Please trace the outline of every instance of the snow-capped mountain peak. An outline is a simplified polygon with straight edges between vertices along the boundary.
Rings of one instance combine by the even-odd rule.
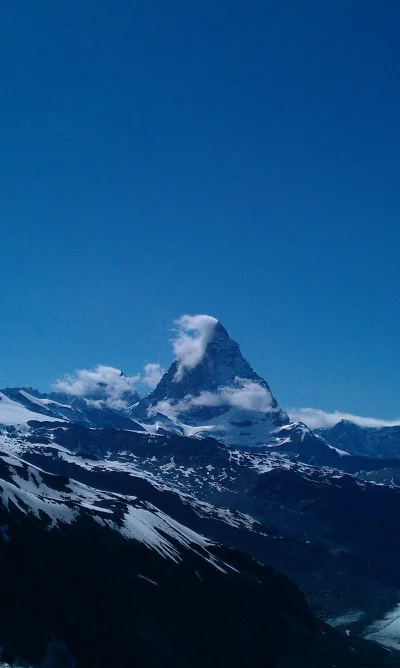
[[[178,371],[182,362],[178,357],[164,375],[156,388],[146,399],[150,405],[154,405],[160,400],[180,401],[189,395],[194,396],[206,391],[214,392],[225,386],[236,386],[238,383],[237,379],[254,382],[265,388],[271,396],[271,404],[273,408],[277,408],[277,403],[264,379],[257,375],[242,355],[238,343],[230,337],[227,331],[220,322],[216,320],[212,335],[205,346],[201,357],[193,368],[186,368],[180,376]]]
[[[190,316],[192,320],[185,324],[186,328],[175,350],[181,353],[163,376],[154,391],[145,397],[129,414],[133,417],[149,419],[156,414],[164,414],[177,425],[181,426],[187,435],[211,435],[229,445],[259,446],[268,443],[272,432],[289,423],[289,418],[279,406],[266,381],[255,372],[241,353],[239,345],[228,333],[221,323],[210,316]]]

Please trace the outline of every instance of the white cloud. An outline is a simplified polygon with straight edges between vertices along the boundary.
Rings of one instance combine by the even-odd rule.
[[[247,410],[261,412],[268,412],[272,410],[272,395],[267,389],[258,383],[247,380],[236,379],[242,385],[238,387],[225,387],[221,389],[221,396],[224,401],[232,406],[235,406]]]
[[[94,402],[104,402],[109,408],[122,409],[127,407],[126,395],[135,391],[135,386],[141,375],[131,376],[126,376],[118,369],[109,366],[99,365],[91,370],[77,370],[75,376],[67,375],[62,379],[57,381],[53,386],[56,391],[77,397],[84,397]]]
[[[217,392],[212,392],[204,391],[190,401],[191,405],[196,406],[212,406],[225,405],[234,406],[246,410],[261,412],[268,412],[272,410],[271,401],[272,403],[272,396],[268,390],[258,383],[245,379],[235,378],[236,386],[224,386],[219,388]]]
[[[222,398],[221,393],[206,391],[202,391],[200,394],[194,397],[191,397],[187,400],[181,403],[190,407],[195,406],[219,406],[225,403]]]
[[[245,410],[261,412],[269,412],[273,409],[271,403],[272,397],[269,391],[258,383],[243,379],[235,378],[236,386],[224,386],[220,388],[216,392],[204,391],[197,396],[193,397],[188,397],[176,404],[172,404],[168,401],[163,401],[159,403],[151,409],[151,413],[159,412],[164,414],[171,418],[176,418],[178,414],[188,411],[195,407],[210,406],[219,406],[236,407]]]
[[[144,370],[144,374],[141,378],[142,382],[152,389],[154,389],[158,384],[165,372],[165,370],[160,364],[154,363],[150,363],[145,365]]]
[[[189,370],[194,368],[199,364],[203,357],[207,346],[212,337],[214,329],[218,322],[216,319],[208,315],[197,315],[191,316],[186,314],[182,316],[176,321],[177,329],[177,333],[176,337],[173,341],[173,350],[178,362],[178,367],[174,378],[178,381],[182,380],[185,370]]]
[[[400,419],[394,420],[393,421],[353,415],[349,413],[342,413],[337,411],[329,413],[319,409],[307,408],[290,408],[286,410],[291,420],[305,423],[310,429],[325,428],[332,427],[342,420],[348,420],[361,427],[387,427],[400,425]]]
[[[160,413],[164,415],[173,420],[175,420],[180,410],[182,410],[183,402],[173,405],[169,400],[163,400],[148,409],[148,413],[151,417],[157,413]]]

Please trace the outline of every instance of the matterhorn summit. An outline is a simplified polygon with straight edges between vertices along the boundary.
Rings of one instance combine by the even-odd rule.
[[[278,405],[266,381],[258,376],[241,354],[239,344],[231,338],[219,320],[207,315],[185,315],[177,321],[178,327],[174,344],[176,359],[161,379],[155,390],[145,397],[131,412],[133,418],[145,417],[154,421],[161,420],[165,429],[165,417],[187,435],[212,436],[228,445],[263,446],[269,441],[272,433],[289,424],[289,417]]]

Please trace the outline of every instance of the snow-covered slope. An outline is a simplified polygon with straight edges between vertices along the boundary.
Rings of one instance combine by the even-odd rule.
[[[55,415],[48,414],[44,414],[28,408],[21,403],[12,400],[2,392],[0,392],[0,426],[11,426],[21,428],[27,428],[29,421],[59,421]]]
[[[83,517],[116,531],[126,538],[138,541],[162,556],[177,562],[181,560],[179,546],[194,550],[211,562],[211,557],[204,550],[211,542],[180,524],[148,502],[141,501],[133,496],[127,497],[117,493],[105,492],[72,479],[62,480],[57,476],[26,462],[15,453],[20,449],[15,441],[4,436],[0,438],[1,447],[8,453],[0,456],[0,499],[2,507],[15,514],[31,515],[45,522],[49,528],[56,528],[64,524],[71,524]]]

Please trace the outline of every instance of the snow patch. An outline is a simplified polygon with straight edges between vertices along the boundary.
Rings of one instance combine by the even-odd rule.
[[[37,421],[58,422],[63,421],[58,418],[52,417],[31,411],[17,402],[10,399],[7,396],[0,392],[0,424],[6,426],[24,427],[28,429],[28,422],[33,421]]]
[[[400,650],[400,604],[399,604],[381,620],[377,621],[369,627],[364,635],[365,638],[369,640],[373,640],[382,644],[387,647],[394,648]]]

